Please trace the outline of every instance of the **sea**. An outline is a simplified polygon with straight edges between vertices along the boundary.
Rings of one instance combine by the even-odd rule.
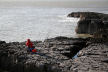
[[[39,40],[44,41],[45,39],[52,38],[59,36],[72,37],[77,37],[75,31],[75,27],[77,26],[77,22],[80,20],[77,18],[71,18],[67,17],[68,14],[72,12],[89,12],[93,12],[106,13],[107,15],[108,11],[108,8],[69,8],[53,7],[25,7],[21,6],[23,7],[0,7],[0,40],[8,42],[22,42],[27,40],[28,38],[32,40],[32,41],[36,41]]]

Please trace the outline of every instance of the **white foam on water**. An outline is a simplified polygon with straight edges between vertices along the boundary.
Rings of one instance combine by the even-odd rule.
[[[69,32],[71,33],[66,36],[69,37],[77,37],[76,34],[75,29],[77,25],[77,23],[79,20],[79,18],[67,17],[67,15],[62,15],[57,17],[61,18],[57,21],[63,24],[65,24],[66,27],[69,27],[67,28],[71,30]]]
[[[77,23],[79,20],[79,18],[67,17],[67,15],[62,15],[64,16],[57,16],[61,18],[62,19],[58,21],[60,22],[73,22]]]
[[[66,16],[72,11],[75,11],[70,8],[64,9],[66,8],[41,8],[29,7],[25,8],[27,7],[22,7],[20,8],[0,8],[0,40],[3,40],[7,42],[20,41],[18,42],[24,41],[28,38],[29,38],[34,41],[37,40],[43,40],[47,38],[50,38],[58,36],[75,37],[76,37],[75,28],[77,25],[77,23],[79,19],[75,18],[70,18]]]
[[[65,36],[70,37],[74,36],[74,26],[72,26],[73,23],[71,22],[67,23],[69,20],[70,19],[67,19],[66,14],[67,13],[68,13],[68,12],[69,11],[64,9],[54,8],[55,9],[49,8],[25,8],[21,7],[23,8],[4,8],[0,9],[1,10],[0,13],[0,40],[5,40],[7,42],[20,41],[18,42],[24,41],[28,38],[30,38],[32,40],[43,40],[47,38],[50,38],[58,36]],[[64,22],[59,22],[61,19],[61,21],[64,20],[68,20],[67,22],[66,21]],[[65,11],[66,11],[67,11],[66,13]]]

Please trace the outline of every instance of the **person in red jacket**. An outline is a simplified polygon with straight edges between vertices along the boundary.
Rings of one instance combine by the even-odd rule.
[[[27,39],[26,46],[27,46],[29,51],[34,53],[37,52],[36,49],[34,49],[33,43],[29,40],[31,39]]]

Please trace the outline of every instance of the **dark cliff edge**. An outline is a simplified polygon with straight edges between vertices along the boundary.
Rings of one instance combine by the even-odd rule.
[[[7,43],[4,41],[0,41],[0,72],[108,72],[108,42],[106,34],[107,36],[107,27],[108,29],[107,22],[107,14],[98,13],[90,12],[76,12],[68,15],[70,17],[80,17],[80,21],[78,22],[78,26],[76,30],[77,33],[80,34],[87,34],[94,35],[94,37],[90,38],[76,38],[58,37],[53,38],[44,40],[44,42],[40,41],[32,41],[35,47],[38,51],[38,53],[37,54],[33,54],[29,52],[27,52],[27,47],[25,46],[25,42],[13,42]],[[95,17],[97,18],[95,21]],[[103,40],[103,36],[105,37]],[[97,34],[101,33],[100,34],[100,35]],[[77,57],[74,56],[78,55],[77,56]],[[106,24],[106,28],[105,26]],[[86,25],[87,24],[89,25]]]
[[[80,18],[80,19],[77,24],[76,30],[77,34],[89,34],[93,36],[91,37],[100,38],[108,38],[108,14],[99,13],[95,12],[73,12],[69,14],[68,13],[68,17],[71,17]]]

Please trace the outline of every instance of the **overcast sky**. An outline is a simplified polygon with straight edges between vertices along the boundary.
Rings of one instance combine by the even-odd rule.
[[[0,0],[1,1],[108,1],[108,0]]]
[[[108,0],[0,0],[1,1],[108,1]]]
[[[102,7],[103,9],[103,7],[108,8],[108,0],[0,0],[0,6],[6,6],[4,5],[9,6],[14,6],[12,5],[17,6],[23,6],[21,5],[26,6],[50,6],[48,7],[52,6],[52,7],[56,6],[59,7],[57,6],[62,7],[100,7],[98,8]]]

